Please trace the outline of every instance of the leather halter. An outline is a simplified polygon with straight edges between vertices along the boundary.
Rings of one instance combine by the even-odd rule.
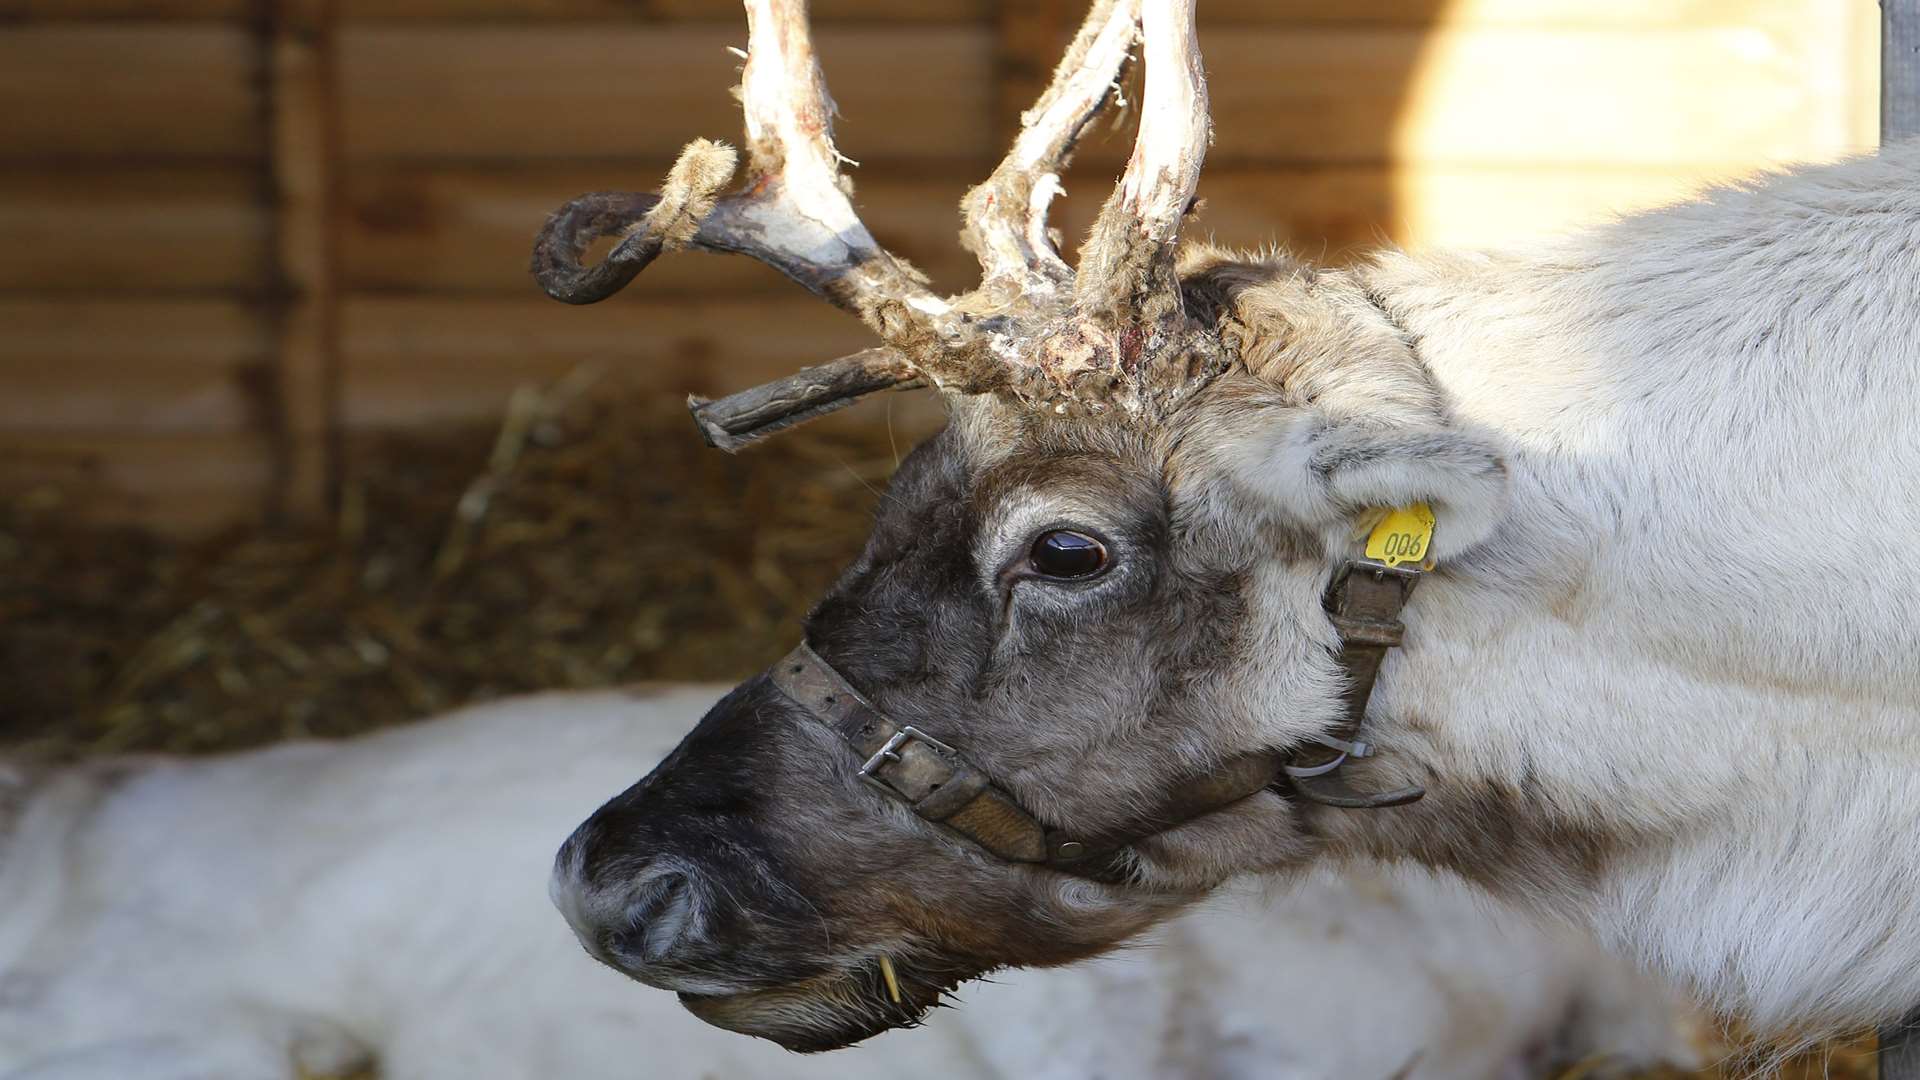
[[[1341,719],[1329,733],[1289,752],[1263,751],[1241,755],[1175,784],[1162,803],[1118,828],[1094,836],[1048,828],[955,749],[915,727],[890,720],[804,642],[772,667],[773,684],[815,718],[833,730],[863,762],[858,773],[863,781],[908,806],[916,815],[964,838],[1005,861],[1038,865],[1113,884],[1129,877],[1128,847],[1143,839],[1270,789],[1343,809],[1399,806],[1423,797],[1424,788],[1410,787],[1382,793],[1364,793],[1351,788],[1338,770],[1348,759],[1372,756],[1375,750],[1358,736],[1385,651],[1400,644],[1404,628],[1398,618],[1421,572],[1358,558],[1342,565],[1323,596],[1323,603],[1340,635],[1338,661],[1348,676]]]
[[[1348,759],[1374,756],[1374,747],[1359,738],[1368,703],[1387,650],[1401,645],[1405,628],[1399,617],[1423,572],[1411,564],[1392,566],[1364,557],[1343,564],[1323,595],[1323,605],[1339,634],[1338,662],[1348,676],[1342,694],[1342,718],[1331,731],[1294,750],[1282,771],[1301,796],[1311,801],[1342,808],[1371,809],[1404,805],[1424,797],[1424,787],[1414,786],[1378,793],[1363,793],[1352,788],[1338,770]]]

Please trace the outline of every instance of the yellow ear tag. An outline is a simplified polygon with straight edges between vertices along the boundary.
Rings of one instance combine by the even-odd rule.
[[[1435,516],[1428,504],[1422,502],[1389,511],[1369,535],[1365,549],[1366,556],[1390,566],[1397,566],[1404,562],[1415,562],[1430,570],[1433,566],[1428,557],[1436,522]]]

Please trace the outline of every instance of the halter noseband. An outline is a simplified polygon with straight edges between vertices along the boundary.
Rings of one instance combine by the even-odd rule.
[[[1378,794],[1353,789],[1338,771],[1349,758],[1371,757],[1375,750],[1358,736],[1385,651],[1400,644],[1405,629],[1398,618],[1420,576],[1420,570],[1363,557],[1343,564],[1323,595],[1323,604],[1339,633],[1338,662],[1348,676],[1342,696],[1342,718],[1329,733],[1289,752],[1263,751],[1241,755],[1177,783],[1161,804],[1114,830],[1087,836],[1049,828],[955,749],[915,727],[893,722],[805,643],[798,646],[771,669],[773,684],[811,715],[834,731],[862,761],[860,779],[909,807],[916,815],[963,837],[1003,860],[1044,866],[1111,884],[1128,878],[1127,848],[1143,839],[1270,789],[1339,808],[1382,808],[1413,802],[1425,794],[1418,785]]]

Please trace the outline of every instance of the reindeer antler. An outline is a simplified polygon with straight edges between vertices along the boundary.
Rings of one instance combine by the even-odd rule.
[[[1097,220],[1082,251],[1077,296],[1083,306],[1114,309],[1142,299],[1141,286],[1154,295],[1178,297],[1178,290],[1169,286],[1179,229],[1193,202],[1210,136],[1208,97],[1194,28],[1195,0],[1164,0],[1148,4],[1143,14],[1145,77],[1138,134],[1128,166]],[[1123,268],[1135,263],[1153,267],[1145,277],[1123,272]],[[1132,295],[1118,295],[1116,288],[1133,286]]]
[[[983,272],[982,291],[1009,284],[1027,295],[1046,295],[1072,283],[1073,273],[1056,251],[1045,224],[1052,199],[1063,192],[1059,177],[1080,135],[1115,94],[1130,57],[1140,16],[1140,0],[1096,0],[1057,68],[1050,84],[1032,108],[1022,114],[1022,127],[1008,153],[986,181],[969,191],[960,204],[965,218],[961,242],[979,258]]]
[[[689,145],[667,179],[662,194],[594,193],[569,203],[551,217],[536,242],[532,271],[549,294],[570,303],[591,303],[613,294],[661,252],[683,246],[749,255],[776,268],[824,298],[866,318],[881,301],[902,301],[930,315],[945,313],[948,305],[929,290],[918,273],[878,245],[850,205],[830,132],[833,111],[811,47],[804,2],[794,0],[747,0],[750,46],[740,93],[745,120],[749,163],[744,185],[736,195],[714,198],[735,170],[733,150],[703,139]],[[593,238],[617,234],[625,237],[602,266],[585,270],[578,259]]]
[[[1071,315],[1038,346],[1037,361],[1054,382],[1097,394],[1107,386],[1116,402],[1133,407],[1176,398],[1225,366],[1227,359],[1215,335],[1189,322],[1175,268],[1179,230],[1192,206],[1210,136],[1207,90],[1195,30],[1195,0],[1148,0],[1142,18],[1146,70],[1137,137],[1128,165],[1081,248]]]
[[[1139,135],[1129,166],[1086,243],[1078,276],[1062,261],[1046,228],[1048,207],[1061,189],[1058,176],[1080,135],[1113,96],[1142,23],[1141,0],[1097,0],[1000,166],[963,199],[963,243],[978,255],[984,276],[978,288],[951,300],[935,296],[918,273],[879,245],[854,213],[831,138],[832,107],[811,48],[804,0],[748,0],[749,50],[741,91],[749,159],[745,183],[735,195],[716,196],[733,171],[731,150],[702,139],[687,147],[659,195],[596,192],[556,211],[536,242],[533,272],[550,294],[571,303],[595,302],[620,289],[660,253],[684,246],[756,257],[867,322],[887,344],[717,402],[693,401],[696,417],[711,442],[729,450],[880,389],[929,382],[954,393],[1000,392],[1056,406],[1138,405],[1171,398],[1219,360],[1218,342],[1187,325],[1172,267],[1177,232],[1192,199],[1207,139],[1206,100],[1193,28],[1193,0],[1146,0],[1147,82]],[[578,261],[593,238],[624,237],[605,261],[589,270]],[[1173,379],[1153,379],[1157,367],[1173,372]],[[1181,364],[1156,363],[1177,352]]]

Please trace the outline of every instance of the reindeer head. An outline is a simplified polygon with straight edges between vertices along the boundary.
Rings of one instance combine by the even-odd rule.
[[[1447,521],[1438,555],[1469,546],[1490,530],[1504,490],[1499,457],[1447,423],[1442,402],[1399,331],[1342,276],[1176,248],[1209,135],[1191,1],[1098,0],[1004,162],[963,200],[964,238],[985,271],[974,292],[943,299],[875,242],[853,213],[828,134],[829,109],[799,3],[747,0],[751,36],[742,92],[750,157],[745,186],[722,198],[732,152],[704,141],[689,147],[660,196],[593,194],[558,212],[536,248],[535,271],[555,296],[580,303],[610,295],[662,251],[681,246],[753,254],[868,322],[886,345],[722,401],[694,403],[708,438],[728,449],[886,386],[930,383],[949,393],[950,425],[901,464],[864,552],[805,621],[804,647],[722,700],[664,763],[585,822],[559,853],[553,895],[591,953],[643,982],[675,990],[701,1018],[799,1049],[828,1049],[916,1021],[956,983],[1002,966],[1060,964],[1110,949],[1238,872],[1299,865],[1316,849],[1316,810],[1280,767],[1341,719],[1345,674],[1322,597],[1347,545],[1381,508],[1429,499]],[[1067,154],[1109,97],[1137,39],[1144,39],[1145,79],[1136,149],[1072,270],[1044,224]],[[1360,764],[1360,778],[1387,787],[1420,782],[1417,764],[1385,758]],[[594,235],[624,234],[608,261],[587,270],[577,260]]]

